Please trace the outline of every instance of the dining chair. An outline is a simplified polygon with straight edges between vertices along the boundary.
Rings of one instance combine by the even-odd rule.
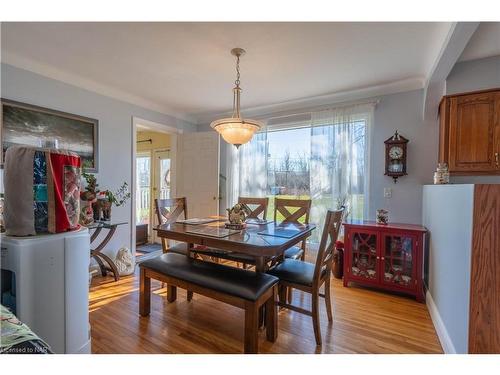
[[[328,210],[326,216],[325,223],[315,264],[293,259],[286,259],[267,272],[279,278],[279,300],[278,305],[300,313],[308,315],[312,317],[315,338],[317,346],[322,344],[319,316],[319,297],[325,298],[326,309],[329,322],[332,322],[333,318],[331,303],[331,289],[330,284],[333,259],[333,254],[338,235],[341,227],[344,210],[343,208],[339,210]],[[301,290],[312,295],[312,307],[311,311],[302,308],[291,304],[291,301],[287,302],[287,288],[293,288]],[[324,294],[320,294],[320,288],[324,283]]]
[[[309,224],[309,219],[312,201],[309,199],[289,199],[275,198],[274,221],[277,222],[278,213],[284,217],[282,223],[296,223]],[[299,246],[294,246],[288,249],[284,253],[284,259],[298,259],[305,260],[306,240],[304,239]]]
[[[182,214],[184,219],[188,219],[187,208],[187,199],[183,197],[181,198],[159,199],[155,199],[155,209],[157,216],[159,225],[175,223]],[[205,261],[207,256],[211,258],[211,260],[217,261],[216,254],[220,252],[206,247],[206,246],[196,245],[189,250],[196,256],[200,256]],[[183,243],[179,243],[172,246],[168,246],[168,240],[161,237],[163,252],[172,252],[180,254],[187,255],[189,244]]]
[[[175,223],[182,214],[184,219],[188,219],[187,208],[187,200],[184,196],[180,198],[160,199],[155,199],[155,209],[159,225]],[[198,245],[192,246],[192,244],[182,243],[182,242],[169,247],[167,238],[161,238],[163,253],[171,252],[188,256],[188,250],[194,258],[199,258],[205,261],[209,260],[219,263],[219,255],[223,255],[225,252]],[[188,291],[188,300],[192,300],[192,292]]]
[[[267,210],[269,202],[269,198],[267,197],[262,198],[258,197],[238,197],[238,203],[243,205],[245,210],[247,214],[247,219],[259,219],[266,220],[267,214]],[[249,264],[254,265],[255,263],[254,259],[244,254],[232,254],[232,260],[237,262],[237,267],[239,267],[242,262],[242,268],[246,270]]]
[[[187,201],[185,197],[180,198],[160,199],[155,199],[155,210],[158,221],[158,225],[175,223],[182,214],[184,219],[187,219]],[[181,243],[172,246],[168,246],[168,240],[165,238],[161,238],[162,248],[164,253],[169,252],[177,253],[187,255],[188,248],[187,244]]]
[[[246,209],[247,213],[247,218],[258,219],[266,220],[268,204],[270,199],[267,197],[262,198],[250,197],[238,197],[238,203],[244,205]]]

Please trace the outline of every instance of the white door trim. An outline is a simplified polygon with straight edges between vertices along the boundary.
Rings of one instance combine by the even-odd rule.
[[[132,178],[131,185],[131,219],[131,233],[130,237],[131,241],[131,250],[135,258],[136,244],[136,233],[135,229],[136,215],[136,169],[137,143],[137,130],[140,129],[149,130],[169,134],[172,136],[170,149],[171,155],[172,174],[171,181],[171,187],[172,196],[175,196],[177,187],[176,188],[177,163],[176,159],[177,155],[177,135],[183,133],[183,130],[169,125],[163,124],[133,116],[132,115],[131,128],[132,132],[131,157],[131,163],[132,167],[131,174]]]

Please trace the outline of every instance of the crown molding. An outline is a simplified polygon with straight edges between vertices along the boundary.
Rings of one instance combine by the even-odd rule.
[[[310,97],[276,103],[268,105],[253,107],[242,109],[245,117],[263,117],[273,114],[301,108],[308,108],[365,99],[373,97],[421,89],[425,86],[425,77],[413,77],[406,79],[400,80],[378,85],[364,87],[351,90],[336,92],[324,95]],[[229,111],[222,112],[207,112],[192,115],[196,118],[197,125],[202,125],[207,124],[218,118],[230,116],[233,111]]]
[[[1,59],[3,63],[47,77],[74,86],[108,97],[131,104],[135,105],[189,122],[196,125],[196,118],[188,114],[180,112],[163,104],[135,95],[126,92],[81,76],[76,74],[64,71],[47,64],[41,63],[2,49]]]

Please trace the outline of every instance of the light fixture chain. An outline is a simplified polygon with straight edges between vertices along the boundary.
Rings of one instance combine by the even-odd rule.
[[[238,87],[239,89],[240,81],[240,69],[239,67],[240,57],[238,54],[237,59],[236,70],[237,74],[237,78],[235,82],[237,88]]]

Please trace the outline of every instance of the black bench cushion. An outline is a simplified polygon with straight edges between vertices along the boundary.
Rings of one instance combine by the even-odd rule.
[[[314,273],[315,265],[310,263],[297,260],[289,259],[285,259],[284,261],[272,269],[268,271],[268,274],[275,276],[282,280],[293,283],[308,286],[312,286]],[[327,272],[324,269],[323,272]]]
[[[157,257],[146,260],[140,264],[141,268],[149,269],[168,276],[183,280],[190,283],[247,300],[251,301],[255,301],[265,292],[279,281],[278,278],[267,274],[249,271],[214,263],[195,260],[183,255],[172,253],[166,253]]]

